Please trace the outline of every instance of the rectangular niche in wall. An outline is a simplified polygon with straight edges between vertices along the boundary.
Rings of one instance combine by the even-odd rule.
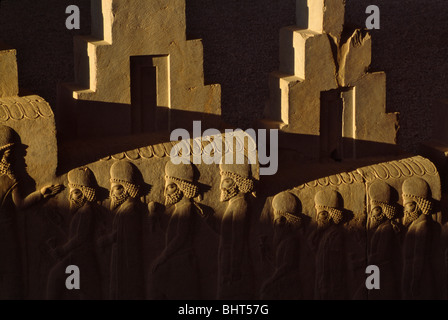
[[[321,158],[333,158],[334,160],[338,160],[342,159],[343,133],[343,107],[340,90],[337,89],[324,92],[321,92],[321,101],[320,124],[320,152]]]
[[[160,131],[169,129],[169,119],[168,115],[170,107],[170,86],[169,55],[155,55],[153,56],[133,56],[130,58],[131,76],[131,107],[132,133],[138,133]]]

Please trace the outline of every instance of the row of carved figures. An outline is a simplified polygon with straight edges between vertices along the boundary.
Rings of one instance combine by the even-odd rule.
[[[197,255],[194,247],[195,227],[197,220],[202,218],[220,234],[219,249],[219,267],[218,298],[243,298],[253,294],[252,268],[247,262],[249,243],[231,235],[236,232],[244,238],[247,234],[249,212],[247,194],[253,191],[254,184],[250,176],[250,165],[221,165],[221,201],[229,203],[222,217],[207,213],[194,200],[199,194],[199,189],[194,180],[194,168],[192,164],[175,165],[169,160],[165,168],[165,206],[154,203],[145,204],[140,199],[140,186],[137,181],[138,169],[129,161],[118,161],[110,167],[110,195],[105,204],[107,209],[97,201],[98,186],[93,172],[87,167],[73,169],[67,174],[71,217],[66,243],[56,244],[50,238],[46,243],[46,250],[57,262],[48,274],[47,299],[75,298],[80,299],[143,299],[193,299],[201,297]],[[0,298],[20,298],[24,296],[21,259],[22,255],[16,221],[16,211],[29,208],[45,199],[54,197],[64,189],[63,185],[48,185],[22,199],[21,187],[12,167],[11,155],[17,146],[16,132],[6,126],[0,126],[0,149],[2,156],[0,171],[2,204],[0,214],[0,226],[3,236],[0,241],[0,256],[4,257],[0,263]],[[146,226],[160,224],[166,228],[165,243],[161,254],[152,261],[149,274],[144,268]],[[80,290],[68,291],[65,285],[66,269],[68,265],[76,265],[82,274],[80,278]],[[249,267],[244,270],[245,262]]]
[[[265,282],[261,290],[263,299],[299,299],[303,298],[324,299],[436,299],[446,298],[446,269],[442,231],[441,225],[435,222],[432,217],[434,206],[428,182],[419,177],[412,177],[405,180],[402,186],[403,208],[391,201],[391,187],[385,181],[376,181],[369,186],[370,211],[363,228],[348,228],[344,218],[345,211],[341,205],[340,194],[330,188],[317,192],[314,199],[315,213],[313,221],[306,221],[307,216],[301,213],[300,199],[292,192],[286,191],[275,196],[271,203],[272,221],[274,225],[274,242],[275,258],[267,259],[273,261],[274,271],[270,279]],[[366,266],[378,266],[378,281],[375,288],[370,288],[366,283]],[[300,261],[304,257],[311,257],[313,261],[311,270],[305,265],[311,261]],[[269,257],[266,243],[262,242],[263,257]],[[302,254],[308,250],[312,252],[309,256]],[[307,282],[304,274],[313,279]],[[312,285],[312,290],[306,289]]]
[[[197,251],[194,242],[198,223],[204,221],[219,234],[217,299],[246,298],[254,295],[253,274],[248,243],[249,211],[247,197],[253,190],[254,184],[250,176],[250,165],[221,165],[221,201],[229,203],[222,217],[206,211],[195,200],[199,195],[199,189],[194,180],[194,168],[192,164],[174,164],[170,161],[166,162],[165,172],[164,205],[152,202],[147,205],[139,200],[140,186],[135,182],[136,167],[127,161],[119,161],[112,165],[110,171],[110,189],[109,202],[105,203],[113,217],[111,226],[102,228],[110,231],[99,232],[100,236],[96,237],[92,217],[96,217],[101,210],[95,200],[95,179],[91,170],[86,167],[72,170],[68,174],[70,205],[73,214],[71,223],[69,241],[61,247],[54,248],[52,254],[60,260],[57,266],[51,271],[49,279],[49,298],[55,299],[63,294],[56,287],[60,287],[63,270],[69,262],[64,260],[65,256],[71,261],[76,260],[76,256],[85,261],[88,255],[92,259],[83,265],[80,261],[80,270],[90,268],[93,274],[85,276],[80,286],[98,295],[98,288],[104,287],[92,268],[98,248],[107,248],[110,263],[105,282],[109,284],[105,290],[109,299],[198,299],[202,297]],[[152,230],[157,224],[165,229],[165,242],[161,252],[151,263],[149,274],[144,268],[143,258],[148,228]]]
[[[372,183],[369,188],[370,210],[366,228],[350,231],[344,225],[344,211],[337,191],[327,188],[315,194],[315,217],[311,224],[301,212],[300,199],[290,191],[283,192],[274,197],[271,204],[273,234],[272,245],[275,255],[271,270],[261,276],[262,286],[257,278],[253,247],[250,242],[251,194],[255,189],[248,165],[220,165],[220,201],[228,203],[223,215],[212,214],[194,199],[200,194],[192,163],[175,165],[169,160],[165,168],[164,205],[153,203],[146,204],[140,201],[140,186],[136,180],[137,168],[128,161],[117,161],[110,168],[110,199],[102,205],[97,202],[97,184],[93,172],[87,167],[74,169],[67,174],[71,219],[66,242],[61,244],[47,243],[48,252],[57,261],[49,273],[46,292],[49,299],[203,299],[202,278],[199,255],[195,242],[197,225],[204,222],[218,234],[216,299],[274,299],[427,298],[439,298],[443,296],[443,258],[436,248],[440,248],[440,227],[431,219],[432,205],[429,186],[423,179],[415,177],[407,179],[402,186],[404,213],[403,225],[397,220],[398,207],[391,202],[390,195],[391,187],[384,182]],[[4,257],[0,263],[0,298],[23,298],[20,248],[14,223],[16,210],[26,208],[42,200],[56,195],[63,189],[63,185],[49,185],[23,199],[19,193],[20,186],[11,167],[11,153],[15,147],[12,129],[2,126],[0,134],[0,149],[2,156],[0,171],[2,205],[0,209],[0,256]],[[146,271],[145,258],[149,232],[156,225],[164,226],[164,244]],[[365,284],[358,271],[368,265],[377,265],[381,272],[381,288],[377,291],[366,291]],[[70,265],[77,265],[81,273],[79,290],[66,290],[66,268]],[[266,248],[269,241],[262,237],[261,261],[269,257]]]

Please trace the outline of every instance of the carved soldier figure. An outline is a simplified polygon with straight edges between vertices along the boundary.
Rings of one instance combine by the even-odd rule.
[[[167,209],[165,213],[169,218],[166,230],[166,238],[165,247],[162,252],[156,259],[153,265],[151,278],[150,299],[200,299],[200,282],[197,256],[194,244],[194,240],[198,219],[202,213],[201,209],[194,203],[194,198],[198,196],[198,187],[194,181],[194,172],[192,164],[180,164],[176,165],[170,161],[166,163],[165,172],[165,190],[164,192]]]
[[[250,207],[248,196],[254,189],[254,183],[250,175],[251,172],[249,164],[220,164],[221,184],[221,196],[220,201],[228,203],[225,211],[220,222],[220,230],[219,257],[218,264],[219,268],[218,285],[218,299],[247,299],[253,297],[253,273],[249,247]]]
[[[64,245],[51,249],[51,254],[60,261],[50,271],[48,282],[47,295],[48,299],[71,299],[94,300],[101,299],[101,288],[99,268],[95,248],[96,220],[99,208],[96,202],[96,182],[92,171],[87,168],[78,168],[68,172],[68,185],[70,189],[69,197],[72,216],[68,236],[68,240]],[[65,286],[65,280],[67,276],[66,268],[71,265],[75,265],[81,270],[80,285],[80,290],[67,290]]]
[[[111,255],[110,286],[110,299],[129,300],[142,299],[144,296],[144,283],[142,239],[142,226],[147,213],[146,206],[138,199],[140,187],[137,175],[137,168],[128,161],[120,161],[113,164],[110,170],[111,179],[110,202],[110,208],[114,215],[112,231],[106,238],[107,242],[112,245]]]
[[[261,291],[261,298],[269,300],[277,299],[284,300],[291,300],[303,298],[302,289],[300,264],[301,252],[301,248],[304,244],[303,237],[303,224],[301,216],[300,205],[298,200],[294,195],[289,192],[282,192],[274,197],[272,203],[272,207],[274,215],[273,221],[274,225],[274,234],[273,238],[275,253],[275,270],[273,274],[263,285]]]
[[[380,290],[372,290],[368,292],[369,299],[400,299],[401,247],[401,226],[394,220],[396,217],[396,206],[391,203],[391,187],[386,183],[382,181],[377,181],[372,183],[369,189],[370,203],[370,212],[368,216],[368,225],[367,225],[369,237],[368,258],[367,265],[377,265],[381,271],[380,284]]]
[[[404,223],[408,228],[404,241],[403,248],[403,258],[402,297],[407,300],[412,299],[433,299],[437,298],[437,294],[434,271],[433,258],[436,228],[430,216],[432,212],[433,204],[428,183],[422,179],[415,176],[404,181],[402,188],[402,194],[404,210]]]
[[[22,297],[23,283],[21,277],[20,247],[17,232],[16,210],[23,210],[39,202],[44,199],[55,195],[63,189],[63,185],[52,185],[46,186],[32,193],[26,197],[22,197],[20,182],[16,178],[13,168],[14,151],[22,145],[16,132],[8,126],[0,125],[0,212],[0,232],[1,236],[0,245],[0,299],[16,299]]]
[[[345,255],[345,241],[344,230],[341,224],[343,220],[343,212],[340,208],[339,193],[330,189],[326,189],[319,192],[315,195],[315,201],[317,228],[314,235],[313,242],[316,252],[315,299],[320,300],[339,300],[348,298],[346,277],[347,267],[347,259]]]

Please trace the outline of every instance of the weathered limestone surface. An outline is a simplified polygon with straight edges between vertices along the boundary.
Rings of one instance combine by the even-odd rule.
[[[19,91],[18,84],[18,75],[16,57],[16,50],[8,48],[5,44],[0,43],[0,71],[2,75],[0,86],[0,97],[17,96]]]
[[[20,137],[22,143],[25,147],[27,168],[28,174],[32,176],[40,186],[53,180],[56,175],[56,169],[58,164],[57,155],[57,146],[55,122],[54,115],[48,103],[39,96],[31,95],[32,96],[0,98],[0,123],[14,129]]]
[[[337,72],[332,53],[330,41],[326,35],[311,32],[307,30],[302,30],[292,27],[281,29],[280,36],[280,72],[292,75],[307,81],[315,83],[323,91],[333,89],[335,85],[334,73]],[[333,74],[330,73],[329,70],[333,70]]]
[[[300,136],[317,136],[310,144],[314,144],[316,139],[320,145],[314,152],[306,152],[304,156],[315,158],[333,157],[339,159],[389,153],[396,144],[397,125],[397,113],[388,113],[385,107],[385,75],[379,73],[371,74],[367,71],[371,62],[371,36],[365,31],[357,30],[343,43],[341,38],[344,20],[344,2],[339,0],[320,1],[308,1],[308,15],[301,1],[297,3],[297,26],[282,28],[280,35],[280,63],[279,72],[273,72],[269,79],[271,96],[265,110],[265,120],[261,122],[261,127],[276,127],[300,140]],[[354,140],[369,142],[367,147],[352,147]],[[288,146],[299,150],[299,143]],[[303,30],[307,22],[309,27]]]
[[[60,87],[61,116],[57,133],[52,109],[40,96],[18,96],[15,51],[7,49],[0,51],[0,66],[11,73],[0,73],[0,212],[0,299],[140,300],[145,299],[197,300],[302,299],[446,299],[447,215],[440,174],[433,162],[421,156],[396,154],[378,157],[395,143],[397,117],[386,110],[386,78],[384,72],[368,73],[371,57],[371,37],[359,30],[341,44],[344,9],[343,0],[309,0],[307,16],[298,12],[297,25],[303,26],[305,17],[309,28],[288,27],[281,30],[280,70],[269,77],[272,100],[266,111],[265,127],[281,129],[280,141],[270,141],[271,160],[278,156],[278,172],[271,176],[261,176],[262,152],[268,155],[261,138],[257,147],[248,133],[231,140],[220,130],[206,137],[194,137],[178,143],[166,138],[167,131],[203,117],[219,115],[219,86],[204,86],[201,42],[185,40],[185,0],[156,1],[100,0],[92,1],[93,35],[75,40],[77,83]],[[381,292],[366,291],[366,266],[377,265],[381,272]],[[80,267],[82,290],[66,290],[67,264]],[[56,142],[61,129],[70,140]],[[229,163],[229,156],[245,161]],[[375,152],[378,156],[357,158]]]
[[[442,184],[445,191],[448,181],[448,132],[445,119],[448,115],[448,99],[439,99],[435,105],[438,107],[433,112],[432,121],[433,125],[432,138],[428,141],[426,141],[420,145],[420,152],[434,162],[437,166],[442,177]]]
[[[318,33],[326,33],[333,37],[338,44],[343,30],[345,9],[345,4],[343,0],[308,0],[307,2],[309,15],[308,20],[308,27],[309,29]],[[297,25],[302,25],[302,15],[297,15]],[[297,2],[304,2],[301,0],[297,0]]]
[[[433,272],[438,280],[420,284],[437,297],[445,297],[446,292],[440,282],[447,283],[443,271],[443,245],[440,230],[446,218],[437,203],[443,198],[439,174],[434,164],[427,159],[419,156],[389,161],[358,168],[352,171],[342,172],[304,183],[296,187],[282,191],[295,195],[300,204],[301,219],[305,234],[310,238],[310,247],[302,248],[304,255],[308,250],[315,251],[314,259],[308,256],[308,265],[300,265],[302,276],[300,282],[314,287],[314,293],[307,292],[303,287],[305,297],[321,298],[318,290],[326,288],[343,299],[400,299],[407,291],[406,282],[400,282],[403,264],[411,269],[424,254],[429,259],[427,272]],[[427,247],[420,252],[416,248],[410,260],[402,260],[402,251],[415,249],[403,249],[402,245],[406,245],[406,229],[412,221],[406,208],[409,191],[416,196],[410,197],[417,203],[419,220],[427,220],[428,228],[425,234],[416,232],[417,236],[428,237]],[[382,282],[383,291],[369,292],[365,289],[365,268],[373,263],[388,271]],[[266,225],[275,225],[276,215],[272,197],[267,198],[261,217]],[[328,200],[328,204],[324,205],[321,199],[317,202],[316,197],[321,193],[335,192],[334,200]],[[323,210],[327,211],[332,221],[326,228],[318,218],[318,213]],[[336,286],[335,280],[344,278],[344,287]],[[389,190],[382,188],[373,190],[379,183],[385,184]],[[332,256],[333,249],[345,258]],[[313,249],[313,239],[322,242]],[[379,207],[382,211],[381,215],[376,214]],[[336,272],[339,277],[329,277]],[[270,227],[264,230],[268,235]],[[286,208],[292,204],[282,204]],[[328,259],[326,264],[320,259]],[[393,271],[396,277],[390,276]],[[324,290],[321,294],[329,294]]]
[[[57,160],[57,148],[55,120],[53,112],[49,104],[42,98],[36,95],[23,96],[19,97],[16,51],[12,49],[1,49],[7,47],[5,44],[0,47],[0,75],[0,123],[9,127],[15,130],[23,145],[21,153],[26,153],[17,156],[21,159],[26,154],[27,171],[35,180],[39,186],[52,180],[56,176]]]
[[[397,121],[396,114],[386,113],[386,73],[380,72],[366,74],[354,83],[354,88],[342,94],[344,102],[345,110],[350,111],[346,113],[351,115],[348,122],[352,126],[353,134],[346,136],[354,139],[359,140],[388,143],[389,144],[396,144],[396,131]],[[394,130],[390,130],[387,128],[394,128]]]
[[[165,2],[118,0],[108,1],[92,1],[92,36],[75,38],[75,83],[66,85],[61,88],[61,112],[65,112],[64,118],[73,117],[81,126],[84,118],[105,116],[105,111],[109,110],[114,124],[120,128],[120,134],[143,131],[140,125],[134,123],[139,115],[134,113],[133,109],[148,108],[156,108],[160,114],[175,110],[213,115],[220,115],[220,85],[204,85],[203,63],[203,48],[200,40],[186,40],[185,7],[185,0],[172,0]],[[118,133],[106,128],[96,127],[99,123],[94,123],[76,132],[67,132],[68,136],[108,135]],[[150,90],[152,85],[156,98],[155,105],[138,105],[137,99],[144,99],[145,90]],[[134,84],[136,97],[132,99],[131,82],[141,83],[148,88],[139,90]],[[153,74],[147,72],[152,68],[156,69]],[[168,128],[169,119],[164,119],[165,124]],[[145,57],[143,62],[137,60]]]
[[[339,53],[339,57],[338,62],[339,62],[338,83],[343,87],[347,87],[354,86],[355,82],[365,74],[366,74],[371,62],[371,58],[372,42],[371,35],[367,33],[365,34],[360,30],[356,30],[346,43],[343,44]]]

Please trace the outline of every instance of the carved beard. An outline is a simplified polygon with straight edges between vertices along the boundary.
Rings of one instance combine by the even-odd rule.
[[[421,211],[418,207],[417,205],[415,210],[411,212],[407,211],[404,212],[404,220],[403,224],[406,226],[408,226],[420,216],[422,212]]]
[[[13,173],[11,168],[11,164],[5,159],[5,156],[3,156],[0,162],[0,175],[7,175],[11,178],[13,178]]]
[[[385,221],[384,216],[384,212],[380,217],[376,218],[372,217],[373,216],[369,217],[369,224],[368,229],[371,230],[375,229]]]
[[[229,201],[231,199],[237,195],[238,195],[239,191],[237,186],[235,183],[233,186],[225,189],[221,189],[221,194],[220,201],[223,202]]]
[[[183,197],[183,195],[182,191],[178,188],[177,189],[173,194],[169,195],[165,195],[165,204],[166,206],[170,206],[175,204],[179,202]]]
[[[317,229],[320,231],[322,231],[328,228],[331,224],[331,219],[325,219],[321,218],[317,220]]]
[[[70,211],[75,212],[83,206],[87,201],[86,197],[84,196],[80,199],[76,200],[70,197]]]
[[[111,209],[113,210],[120,206],[122,204],[129,198],[129,194],[127,192],[123,192],[120,196],[116,196],[111,193],[110,195],[111,201]]]

